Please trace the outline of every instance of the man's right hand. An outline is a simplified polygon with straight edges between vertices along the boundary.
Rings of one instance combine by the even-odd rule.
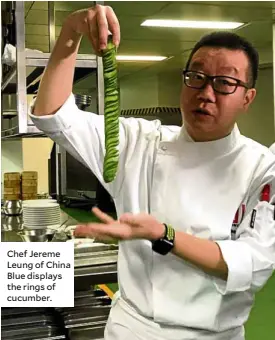
[[[117,47],[120,42],[120,28],[118,20],[112,8],[108,6],[95,5],[95,7],[81,10],[74,12],[67,17],[64,23],[64,26],[70,27],[73,31],[81,35],[87,36],[91,43],[93,47],[96,54],[100,54],[100,51],[106,48],[107,44],[107,40],[109,32],[111,32],[113,36],[113,42]]]
[[[67,17],[64,22],[61,31],[51,55],[40,84],[35,106],[33,112],[36,116],[50,115],[54,114],[61,107],[72,92],[74,72],[76,59],[82,36],[87,36],[91,43],[97,55],[101,55],[101,51],[106,48],[108,35],[110,31],[113,36],[113,42],[117,47],[120,42],[120,29],[118,20],[112,8],[105,6],[97,5],[93,8],[85,9],[74,12]]]

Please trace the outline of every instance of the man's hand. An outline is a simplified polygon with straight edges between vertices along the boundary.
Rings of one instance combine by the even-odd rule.
[[[118,240],[144,239],[153,241],[162,238],[164,235],[165,229],[164,225],[157,221],[153,216],[144,213],[136,214],[127,213],[122,215],[118,221],[114,219],[97,208],[93,208],[92,211],[103,223],[90,223],[78,226],[75,230],[75,236],[85,236],[98,239],[103,241]],[[227,279],[228,271],[227,265],[224,260],[219,247],[215,242],[206,239],[202,239],[184,232],[176,231],[175,244],[172,253],[180,258],[189,262],[211,275],[219,277],[225,280]]]
[[[112,33],[114,45],[118,46],[120,42],[120,29],[118,20],[113,10],[107,6],[96,5],[95,7],[74,12],[67,17],[64,22],[59,36],[56,43],[41,81],[33,113],[38,116],[51,115],[55,114],[65,102],[71,93],[72,89],[76,59],[82,36],[86,36],[90,41],[96,54],[101,56],[101,50],[106,48],[109,30]]]
[[[97,208],[93,208],[92,211],[103,223],[90,223],[83,225],[79,225],[75,230],[75,236],[86,236],[97,239],[105,241],[109,241],[114,239],[119,240],[144,239],[151,240],[155,240],[160,238],[164,236],[165,228],[163,224],[159,222],[152,216],[146,213],[134,214],[127,213],[122,215],[119,220],[114,220],[114,219]]]
[[[113,36],[113,41],[116,46],[118,46],[120,42],[120,28],[118,20],[112,8],[108,6],[97,5],[93,8],[85,9],[74,12],[67,17],[64,24],[65,26],[69,26],[73,31],[81,35],[87,36],[91,43],[96,53],[99,54],[101,50],[105,49],[107,45],[107,38],[110,31]]]

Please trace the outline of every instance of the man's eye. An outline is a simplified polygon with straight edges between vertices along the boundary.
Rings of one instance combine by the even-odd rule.
[[[195,74],[191,75],[191,78],[194,80],[203,80],[204,79],[202,75],[198,74]]]
[[[217,84],[224,86],[234,86],[236,85],[235,82],[232,81],[228,79],[220,78],[218,79],[217,80]]]

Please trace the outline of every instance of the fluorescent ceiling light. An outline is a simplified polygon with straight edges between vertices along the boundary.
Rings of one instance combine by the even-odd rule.
[[[235,22],[215,21],[194,21],[176,20],[172,20],[148,19],[150,20],[145,20],[140,26],[159,27],[184,28],[191,28],[212,29],[234,29],[239,27],[243,25],[244,23]]]
[[[167,59],[167,57],[163,56],[147,56],[129,55],[117,55],[116,59],[119,61],[161,61]]]

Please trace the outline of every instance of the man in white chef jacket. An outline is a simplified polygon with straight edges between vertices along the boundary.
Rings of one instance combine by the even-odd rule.
[[[114,199],[119,219],[115,221],[97,209],[93,210],[104,223],[79,226],[76,233],[104,239],[120,239],[118,268],[120,296],[112,308],[105,332],[105,340],[162,340],[167,339],[244,340],[244,324],[249,316],[255,294],[271,276],[275,259],[274,187],[275,169],[274,155],[265,147],[241,135],[235,122],[239,116],[248,109],[256,94],[255,86],[258,64],[258,54],[251,45],[234,34],[217,33],[206,37],[195,46],[183,76],[183,87],[180,99],[184,123],[182,127],[162,126],[160,122],[129,118],[120,118],[119,170],[115,179],[110,185],[103,182],[104,139],[104,117],[77,109],[71,92],[76,57],[82,35],[87,35],[97,53],[106,47],[108,30],[112,32],[114,42],[118,47],[120,40],[120,31],[117,19],[111,7],[97,6],[91,9],[73,13],[65,21],[41,83],[37,99],[32,109],[32,119],[37,126],[92,170]]]

